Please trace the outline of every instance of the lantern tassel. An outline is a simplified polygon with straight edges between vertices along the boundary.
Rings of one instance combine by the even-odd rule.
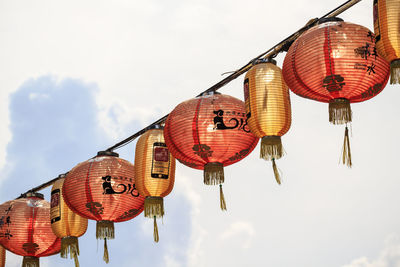
[[[272,161],[272,165],[274,174],[276,181],[280,186],[281,184],[281,177],[279,171],[275,162],[275,160],[273,157]]]
[[[267,160],[277,159],[281,158],[284,154],[284,152],[280,136],[264,136],[261,143],[260,150],[260,158]]]
[[[96,225],[96,238],[99,239],[106,239],[104,238],[110,239],[114,239],[114,223],[111,221],[98,221]]]
[[[391,62],[390,70],[391,72],[390,84],[399,84],[400,82],[400,60],[395,60]]]
[[[154,242],[158,243],[159,241],[158,227],[157,225],[156,216],[154,216],[154,232],[153,234],[154,238]]]
[[[158,218],[163,217],[164,213],[163,199],[162,197],[158,197],[148,196],[150,197],[146,197],[144,205],[144,213],[145,217],[150,218],[157,216]]]
[[[220,184],[224,182],[224,175],[223,164],[218,162],[211,162],[204,165],[204,184],[209,185],[213,185]]]
[[[220,186],[220,207],[222,211],[227,210],[226,206],[226,202],[224,196],[223,190],[222,188],[222,184],[218,185]]]
[[[28,256],[24,256],[23,259],[22,267],[38,267],[40,266],[39,262],[39,258],[35,257]]]
[[[352,113],[351,109],[350,102],[348,99],[342,98],[336,98],[338,99],[334,99],[329,102],[329,121],[334,124],[343,124],[348,123],[352,121]]]
[[[72,256],[74,259],[75,267],[80,267],[79,260],[78,259],[78,255],[75,251],[74,253],[73,251]]]
[[[350,146],[349,136],[348,132],[348,128],[346,125],[345,129],[344,142],[342,152],[342,163],[350,168],[352,167],[351,153]]]
[[[73,258],[74,253],[75,254],[79,255],[79,250],[78,237],[68,236],[67,237],[63,237],[61,240],[61,245],[60,256],[63,258],[67,258],[68,256],[68,254],[70,254],[70,258]]]
[[[107,244],[107,238],[104,238],[104,252],[103,257],[104,263],[105,261],[108,265],[109,261],[109,256]]]

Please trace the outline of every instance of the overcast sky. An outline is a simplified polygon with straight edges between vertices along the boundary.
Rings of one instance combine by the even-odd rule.
[[[194,96],[220,80],[222,73],[235,70],[300,28],[311,18],[320,17],[345,1],[296,0],[278,1],[252,0],[243,1],[225,0],[182,1],[74,0],[0,0],[0,169],[0,203],[10,200],[29,189],[57,176],[171,111],[177,104]],[[328,105],[304,99],[292,94],[292,128],[282,139],[287,155],[276,162],[283,173],[282,186],[276,185],[269,162],[259,159],[259,146],[245,159],[226,168],[224,190],[228,211],[220,212],[218,188],[203,185],[202,172],[177,164],[175,189],[165,200],[166,217],[159,223],[160,243],[154,244],[152,234],[152,222],[141,215],[130,221],[116,225],[116,239],[109,242],[110,266],[218,267],[222,266],[327,267],[400,267],[400,233],[398,151],[400,86],[388,85],[381,94],[366,102],[352,105],[353,115],[351,146],[354,164],[352,170],[338,164],[343,140],[344,127],[328,124]],[[95,222],[90,222],[88,231],[81,239],[81,266],[107,266],[102,260],[103,244],[95,239]],[[360,24],[372,29],[372,0],[364,0],[340,16],[347,21]],[[243,99],[242,76],[219,91]],[[60,259],[57,255],[41,260],[43,266],[73,266],[73,260]],[[135,142],[117,151],[124,159],[134,162]],[[8,252],[8,267],[20,266],[23,259]],[[277,57],[278,65],[282,65],[284,54]]]

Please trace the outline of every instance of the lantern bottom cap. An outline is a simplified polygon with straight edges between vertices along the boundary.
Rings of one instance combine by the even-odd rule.
[[[344,124],[348,123],[352,121],[352,113],[351,109],[350,102],[348,99],[344,98],[338,98],[331,100],[329,103],[329,121],[333,124],[337,125],[338,124]]]
[[[149,218],[158,217],[156,218],[163,217],[164,213],[163,198],[161,197],[149,196],[147,197],[146,197],[144,205],[144,213],[145,217]]]
[[[218,162],[211,162],[204,165],[204,184],[209,185],[213,185],[222,184],[224,181],[224,175],[223,164]]]
[[[260,158],[267,160],[279,159],[280,158],[284,155],[284,150],[282,145],[281,138],[280,136],[264,136],[263,138],[262,136],[262,140],[260,148]]]
[[[38,257],[28,256],[24,256],[23,258],[22,267],[38,267],[40,266],[39,262],[39,258]]]
[[[390,69],[391,74],[390,75],[390,84],[400,84],[400,59],[396,59],[391,62]]]
[[[96,238],[99,239],[114,239],[114,223],[111,221],[97,221],[96,226]]]

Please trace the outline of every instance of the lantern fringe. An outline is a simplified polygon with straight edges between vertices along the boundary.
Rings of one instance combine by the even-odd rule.
[[[390,84],[399,84],[400,82],[400,60],[395,60],[391,62],[390,71],[391,72],[390,76]]]
[[[350,102],[348,99],[342,98],[336,98],[338,99],[334,99],[329,102],[329,121],[335,125],[348,123],[352,121],[352,113],[351,109]]]
[[[213,185],[220,184],[224,182],[224,175],[223,164],[218,162],[211,162],[204,165],[204,184],[209,185]]]
[[[280,186],[281,184],[281,176],[277,167],[276,162],[275,164],[275,159],[272,159],[272,165],[274,174],[276,181]]]
[[[149,196],[151,197],[146,197],[144,205],[144,216],[148,218],[156,217],[158,218],[163,217],[164,213],[163,198],[161,197],[157,197]]]
[[[104,238],[104,252],[103,257],[104,263],[105,261],[108,265],[109,261],[109,256],[107,244],[107,238]]]
[[[78,254],[79,256],[79,248],[78,237],[68,236],[61,239],[61,245],[60,256],[63,258],[68,258],[68,254],[70,254],[70,259],[74,258],[75,263],[75,267],[79,267]]]
[[[111,221],[97,221],[96,228],[96,238],[99,239],[106,239],[104,238],[110,239],[114,239],[114,223]]]
[[[23,258],[22,267],[38,267],[40,266],[39,262],[39,258],[35,257],[28,256],[24,256]]]
[[[153,231],[154,242],[158,243],[159,241],[158,227],[157,225],[156,216],[154,216],[154,233]]]
[[[220,186],[220,207],[222,211],[227,210],[226,206],[226,202],[224,196],[224,194],[222,188],[222,184],[218,185]]]
[[[344,142],[342,150],[342,163],[350,168],[352,167],[351,153],[350,146],[349,136],[348,132],[348,128],[346,125],[345,129]]]
[[[260,150],[260,158],[267,160],[277,159],[281,158],[284,154],[284,152],[280,136],[264,136],[261,143]]]

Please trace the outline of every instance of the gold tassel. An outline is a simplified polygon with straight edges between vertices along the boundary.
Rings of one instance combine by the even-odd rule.
[[[352,121],[352,113],[349,100],[344,98],[336,98],[338,99],[334,99],[329,102],[329,121],[334,124],[343,124],[348,123]]]
[[[281,183],[281,177],[279,173],[279,171],[275,162],[275,159],[272,159],[272,165],[274,174],[276,181],[280,186]]]
[[[209,162],[211,163],[207,163],[204,167],[204,184],[209,185],[213,185],[220,184],[224,182],[224,175],[223,164],[218,162]]]
[[[220,207],[222,211],[227,210],[226,205],[226,204],[222,188],[222,184],[218,185],[220,186]]]
[[[284,152],[280,136],[266,136],[262,137],[262,140],[260,148],[260,158],[262,158],[266,160],[272,160],[273,158],[277,159],[281,158],[284,154]]]
[[[35,257],[28,256],[24,256],[23,259],[22,267],[38,267],[40,266],[39,262],[39,258]]]
[[[163,198],[161,197],[157,197],[150,196],[146,197],[144,205],[144,213],[145,217],[150,218],[151,218],[156,216],[158,218],[163,217],[164,213]]]
[[[346,125],[345,129],[344,142],[342,152],[342,163],[350,168],[352,167],[351,153],[350,146],[349,136],[348,132],[348,128]]]
[[[154,216],[154,232],[153,234],[154,238],[154,242],[158,243],[159,241],[158,226],[157,228],[156,216]]]
[[[68,254],[70,254],[70,258],[73,258],[74,253],[75,254],[79,255],[79,250],[78,237],[68,236],[67,237],[63,237],[61,240],[61,245],[60,256],[63,258],[67,258],[68,256]]]
[[[110,239],[114,239],[114,223],[111,221],[97,221],[96,228],[96,238],[99,239],[106,239],[104,238]]]
[[[72,256],[74,259],[75,267],[80,267],[80,266],[77,253],[75,251],[74,253],[73,251]]]
[[[390,70],[391,72],[390,84],[399,84],[400,82],[400,60],[395,60],[391,62]]]
[[[104,238],[104,253],[103,257],[104,263],[105,261],[108,265],[109,261],[109,256],[107,244],[107,238]]]

